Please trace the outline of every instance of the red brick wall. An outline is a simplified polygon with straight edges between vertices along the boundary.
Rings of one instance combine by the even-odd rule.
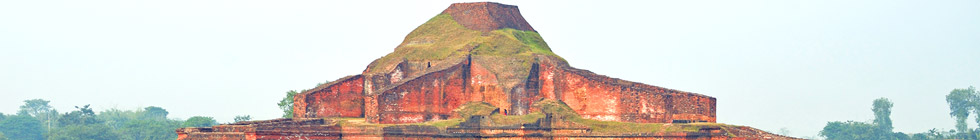
[[[658,87],[612,78],[587,71],[572,68],[563,63],[549,59],[542,59],[533,66],[527,80],[512,91],[500,91],[496,77],[481,64],[471,64],[466,60],[448,68],[431,72],[415,77],[408,77],[404,80],[379,89],[376,94],[364,96],[364,77],[359,75],[345,78],[297,95],[295,107],[296,113],[300,117],[366,117],[369,122],[392,123],[412,123],[433,120],[447,119],[453,115],[452,110],[467,102],[474,101],[482,101],[507,110],[511,114],[521,114],[536,111],[528,106],[541,99],[555,99],[563,101],[583,117],[596,120],[653,123],[668,123],[677,120],[700,122],[715,122],[715,99],[708,96]]]
[[[413,123],[434,120],[448,119],[452,115],[452,111],[470,100],[470,96],[464,92],[468,74],[467,63],[463,62],[449,68],[428,73],[418,77],[409,79],[400,83],[393,84],[393,86],[379,91],[381,93],[376,97],[377,103],[378,118],[377,123]]]
[[[511,87],[502,87],[495,74],[485,65],[471,62],[468,58],[448,67],[429,70],[430,66],[428,62],[402,62],[388,73],[370,74],[345,78],[296,96],[294,111],[297,117],[365,117],[368,122],[395,123],[408,123],[449,118],[452,114],[452,110],[469,101],[482,101],[506,110],[511,114],[519,115],[536,111],[529,106],[540,99],[555,99],[563,101],[583,117],[598,120],[636,122],[671,122],[675,120],[715,122],[715,99],[712,97],[617,79],[569,67],[564,61],[554,57],[542,56],[537,59],[523,82]],[[454,4],[443,12],[452,15],[456,21],[470,29],[488,31],[503,28],[513,28],[523,30],[533,30],[520,15],[517,7],[493,3],[479,2]]]
[[[496,76],[492,73],[482,64],[473,62],[470,66],[469,81],[467,92],[470,96],[470,101],[482,101],[490,104],[496,107],[501,108],[508,108],[511,106],[511,102],[509,100],[508,94],[504,92]]]
[[[668,123],[677,120],[700,122],[715,122],[715,99],[712,97],[612,78],[587,71],[572,68],[554,58],[543,58],[532,67],[526,81],[510,91],[500,91],[495,76],[479,63],[469,63],[465,60],[454,66],[445,69],[427,73],[417,77],[408,77],[406,80],[381,89],[379,94],[365,97],[367,117],[369,122],[392,123],[412,123],[432,120],[447,119],[453,115],[452,110],[469,101],[482,101],[504,109],[509,109],[509,114],[521,114],[537,111],[529,105],[541,99],[555,99],[563,101],[583,117],[596,120],[653,123]]]
[[[701,96],[696,95],[687,93],[673,93],[671,100],[671,106],[670,110],[672,115],[672,119],[677,120],[688,120],[697,121],[712,122],[716,122],[715,109],[716,102],[715,98],[701,95]]]
[[[294,98],[294,117],[304,118],[311,117],[363,117],[364,111],[364,86],[363,88],[364,78],[360,74],[339,79],[336,81],[328,83],[302,93]]]
[[[539,84],[541,94],[534,99],[544,98],[561,100],[585,118],[599,120],[650,123],[668,123],[674,120],[680,120],[710,122],[715,122],[715,98],[698,94],[680,91],[612,78],[587,71],[569,67],[565,64],[549,59],[542,59],[541,63],[536,64],[540,67],[537,73],[540,80],[536,83],[530,82],[526,84]]]
[[[451,5],[451,6],[442,12],[445,14],[450,14],[456,22],[467,28],[486,32],[498,29],[507,28],[530,31],[535,31],[525,20],[516,6],[485,2],[476,2],[474,3],[456,3]]]

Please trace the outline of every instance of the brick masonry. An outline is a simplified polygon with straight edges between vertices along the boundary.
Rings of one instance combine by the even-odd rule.
[[[181,128],[176,131],[180,139],[390,139],[463,138],[474,136],[490,138],[504,135],[490,133],[505,132],[522,136],[507,136],[503,139],[524,138],[535,139],[570,138],[605,139],[791,139],[748,127],[740,128],[708,128],[692,133],[642,134],[626,136],[606,136],[598,137],[590,135],[587,128],[543,126],[539,128],[493,128],[460,126],[452,129],[434,129],[423,126],[410,127],[400,126],[383,127],[344,126],[325,118],[345,117],[350,118],[363,118],[367,123],[401,124],[460,118],[453,111],[468,102],[485,102],[500,109],[510,115],[520,115],[538,111],[532,104],[547,99],[563,102],[582,117],[595,120],[646,123],[709,122],[716,122],[716,99],[709,96],[618,79],[571,67],[562,59],[546,55],[537,55],[527,71],[499,75],[499,64],[486,61],[473,61],[476,56],[469,55],[459,58],[447,58],[432,66],[433,62],[404,60],[386,73],[365,73],[345,77],[300,93],[294,97],[294,115],[292,119],[282,119],[246,122],[216,126],[209,128]],[[516,6],[487,2],[453,4],[442,13],[451,14],[459,24],[470,29],[482,31],[490,31],[503,28],[534,31],[521,15]],[[499,79],[502,77],[518,77],[515,79]],[[738,134],[743,136],[733,137],[727,134]]]

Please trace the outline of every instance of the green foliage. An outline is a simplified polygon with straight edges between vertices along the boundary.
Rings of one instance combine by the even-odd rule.
[[[465,121],[464,119],[447,119],[449,120],[431,121],[419,123],[407,124],[410,125],[419,125],[432,126],[440,128],[446,128],[452,126],[456,126]]]
[[[119,134],[112,130],[112,128],[101,120],[97,118],[95,112],[89,106],[91,105],[86,105],[82,107],[74,106],[78,110],[63,114],[58,121],[59,121],[60,127],[52,130],[46,133],[47,139],[56,140],[72,140],[95,139],[119,139],[121,138]]]
[[[880,98],[873,101],[873,106],[872,110],[875,116],[873,123],[877,128],[879,136],[877,137],[888,137],[884,135],[892,135],[889,133],[893,131],[892,121],[890,120],[891,109],[893,106],[892,102],[886,98]]]
[[[914,134],[911,138],[911,139],[916,140],[928,140],[932,139],[927,135],[922,133],[916,133],[918,134]]]
[[[167,120],[141,119],[134,119],[126,122],[119,130],[120,133],[127,134],[123,138],[127,139],[140,140],[153,139],[153,140],[176,139],[176,133],[173,131],[181,126],[181,121]]]
[[[236,116],[234,119],[234,122],[237,122],[248,121],[252,119],[250,115],[238,115],[240,116]]]
[[[48,133],[47,136],[49,140],[100,140],[121,139],[120,134],[114,133],[109,126],[99,123],[93,123],[89,124],[74,124],[63,126]]]
[[[6,118],[2,121],[0,121],[0,132],[4,133],[7,138],[18,140],[39,140],[44,138],[42,137],[43,131],[41,122],[33,117],[23,114],[25,115],[18,115],[10,116]]]
[[[961,132],[965,132],[969,129],[966,124],[966,120],[971,110],[976,110],[976,104],[977,94],[972,86],[966,89],[954,89],[946,96],[946,100],[949,105],[951,111],[950,116],[955,118],[956,122],[956,130]]]
[[[49,105],[50,101],[45,100],[41,99],[33,99],[29,100],[24,100],[25,105],[20,106],[19,114],[23,114],[28,115],[37,119],[40,121],[45,130],[50,130],[54,126],[59,115],[58,112]]]
[[[368,72],[373,73],[385,71],[387,67],[405,60],[441,60],[447,58],[465,56],[465,49],[473,40],[481,35],[481,31],[470,30],[455,22],[451,15],[447,14],[439,14],[418,27],[406,36],[404,43],[398,47],[392,52],[383,57],[376,60],[369,65]]]
[[[48,101],[40,99],[26,100],[16,116],[8,116],[0,113],[0,140],[12,139],[19,140],[25,139],[30,140],[40,139],[63,140],[115,139],[128,140],[170,140],[178,138],[174,130],[182,126],[185,121],[166,118],[169,113],[163,108],[152,106],[137,110],[130,110],[108,109],[97,114],[87,105],[80,107],[76,106],[76,110],[62,114],[58,113],[48,105]],[[50,130],[43,129],[45,124],[37,118],[45,118],[45,113],[52,113]],[[211,125],[216,124],[211,118]]]
[[[143,113],[145,118],[150,119],[166,119],[166,118],[169,113],[169,112],[162,108],[153,106],[149,106],[149,107],[144,108]]]
[[[217,121],[214,120],[213,117],[195,116],[194,116],[190,118],[183,123],[182,127],[208,127],[213,126],[218,124]]]
[[[172,139],[177,139],[174,130],[181,127],[183,121],[161,118],[159,117],[165,117],[166,111],[165,109],[153,106],[142,109],[144,110],[127,110],[111,109],[101,112],[96,117],[112,129],[114,133],[122,134],[120,139],[137,140],[151,139],[155,140]]]
[[[454,110],[454,112],[462,118],[468,118],[475,115],[490,116],[493,111],[499,109],[487,103],[483,102],[468,102],[466,103],[460,107]]]
[[[293,105],[294,101],[293,99],[296,94],[298,94],[298,92],[294,90],[291,90],[286,92],[286,97],[282,98],[278,104],[279,108],[283,111],[283,118],[292,118],[293,116]]]
[[[923,133],[907,134],[897,132],[893,132],[892,122],[890,118],[891,110],[894,104],[886,98],[880,98],[873,101],[872,107],[875,117],[872,123],[858,122],[851,121],[843,122],[837,121],[829,122],[819,134],[831,140],[838,139],[898,139],[927,140],[950,139],[976,139],[980,138],[980,129],[970,129],[966,124],[966,120],[971,112],[977,114],[977,121],[980,122],[980,93],[973,86],[963,89],[954,89],[946,96],[946,100],[949,105],[950,111],[950,116],[956,119],[956,130],[942,131],[933,129]]]
[[[144,117],[143,112],[130,110],[121,110],[113,108],[114,109],[108,109],[99,113],[96,118],[103,121],[108,126],[115,129],[119,129],[123,128],[126,123],[131,120],[143,119]]]
[[[784,127],[780,128],[777,132],[777,134],[785,136],[787,136],[791,133],[790,132],[787,128]]]
[[[850,140],[869,139],[873,139],[875,135],[874,134],[875,127],[874,125],[862,122],[846,121],[848,122],[833,121],[835,122],[829,122],[818,134],[827,138],[827,140]]]
[[[103,123],[102,121],[96,118],[94,111],[90,108],[88,107],[91,105],[85,105],[82,107],[74,106],[78,110],[67,113],[61,116],[59,120],[58,119],[59,124],[63,126],[74,125],[85,125],[92,124]]]
[[[977,116],[976,121],[980,124],[980,93],[972,86],[964,89],[955,89],[950,92],[946,97],[947,102],[949,105],[950,111],[950,116],[954,118],[956,122],[955,123],[956,130],[958,131],[954,138],[965,139],[976,138],[980,137],[980,130],[969,129],[966,123],[966,120],[969,115],[971,111]]]
[[[409,61],[429,61],[437,63],[448,58],[457,58],[465,56],[468,54],[486,56],[493,58],[500,57],[504,57],[526,63],[509,69],[522,70],[526,70],[530,68],[530,63],[534,62],[534,54],[539,54],[558,57],[551,50],[538,33],[531,31],[526,31],[507,28],[486,32],[469,29],[457,23],[450,14],[441,14],[434,17],[414,30],[406,37],[404,42],[392,52],[383,57],[376,60],[369,65],[367,73],[372,73],[385,72],[396,64],[406,60]],[[506,60],[495,60],[501,63]]]
[[[521,115],[510,115],[496,114],[490,115],[491,120],[496,124],[507,126],[509,126],[526,123],[532,123],[546,116],[543,113],[539,112],[534,112],[529,114]]]
[[[839,121],[829,122],[818,135],[826,137],[829,140],[870,139],[910,139],[910,137],[903,133],[897,133],[893,132],[892,122],[890,118],[891,110],[893,103],[886,98],[880,98],[873,101],[872,108],[875,118],[872,123],[858,122],[853,121],[841,122]]]

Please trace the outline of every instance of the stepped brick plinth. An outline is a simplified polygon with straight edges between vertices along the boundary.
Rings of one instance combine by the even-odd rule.
[[[487,139],[796,139],[777,135],[748,127],[716,123],[716,98],[706,95],[613,78],[570,66],[563,58],[553,53],[548,45],[523,17],[516,6],[487,2],[454,4],[410,33],[394,51],[372,62],[362,73],[338,79],[302,92],[294,96],[293,115],[290,119],[242,122],[205,128],[183,128],[176,130],[181,140],[204,139]]]

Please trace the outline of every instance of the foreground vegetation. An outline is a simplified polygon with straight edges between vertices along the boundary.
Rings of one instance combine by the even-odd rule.
[[[890,118],[892,102],[886,98],[880,98],[873,101],[872,107],[875,117],[872,122],[844,121],[837,121],[829,122],[819,134],[829,140],[845,140],[864,139],[927,140],[958,139],[968,139],[975,140],[980,139],[980,128],[968,128],[966,122],[967,118],[971,112],[977,117],[975,121],[980,122],[980,94],[973,86],[963,89],[954,89],[948,94],[946,99],[951,111],[950,116],[956,119],[956,129],[947,131],[932,129],[927,132],[909,134],[898,132],[893,132],[892,122]]]
[[[196,116],[184,120],[180,119],[168,118],[169,112],[162,108],[153,106],[135,110],[108,109],[97,113],[88,105],[76,106],[74,110],[64,113],[60,113],[49,105],[49,101],[41,99],[25,100],[19,111],[15,114],[6,115],[0,112],[0,140],[39,140],[43,139],[54,140],[85,139],[154,140],[169,140],[176,139],[175,129],[183,127],[207,127],[219,124],[212,117]],[[250,116],[237,116],[236,121],[250,120]]]

